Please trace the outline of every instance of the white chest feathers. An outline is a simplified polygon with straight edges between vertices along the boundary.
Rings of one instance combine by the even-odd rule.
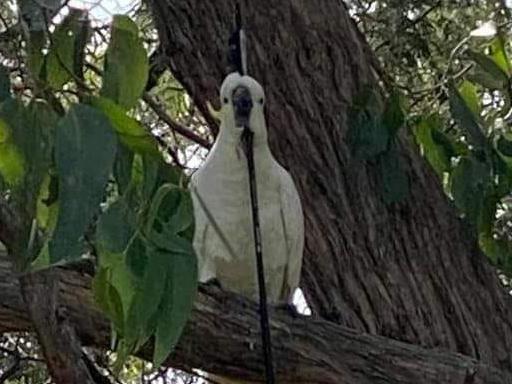
[[[234,119],[222,119],[221,132],[205,163],[192,177],[191,184],[195,218],[194,247],[198,257],[199,278],[202,283],[216,277],[224,288],[257,300],[258,293],[256,263],[247,160],[241,148],[239,138],[242,129],[229,125]],[[303,215],[299,196],[291,177],[285,169],[281,167],[273,157],[266,141],[266,131],[263,118],[259,121],[251,116],[252,128],[254,134],[254,155],[263,259],[268,299],[270,303],[289,302],[299,283],[304,240]],[[222,116],[226,114],[223,107]],[[238,80],[246,78],[238,76]]]

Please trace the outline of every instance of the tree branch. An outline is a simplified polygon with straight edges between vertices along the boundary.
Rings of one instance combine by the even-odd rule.
[[[20,280],[21,293],[30,317],[33,326],[38,336],[48,368],[55,382],[61,384],[70,383],[96,384],[96,381],[91,376],[87,366],[83,361],[80,342],[77,338],[72,324],[69,323],[65,312],[65,307],[60,306],[57,270],[49,270],[42,272],[25,274]]]
[[[211,144],[205,139],[198,135],[194,132],[175,121],[171,117],[159,103],[146,91],[145,91],[142,98],[156,114],[158,117],[168,125],[170,129],[205,148],[210,148]],[[103,76],[103,72],[98,68],[94,65],[90,63],[86,63],[85,65],[98,75]]]
[[[0,195],[0,242],[4,244],[8,249],[12,250],[16,246],[18,233],[20,233],[20,224],[16,214],[6,200]]]
[[[205,139],[177,122],[171,118],[162,106],[152,97],[146,92],[143,95],[143,99],[162,121],[163,121],[174,131],[192,141],[200,145],[205,148],[210,148],[211,144]]]
[[[512,381],[512,375],[459,354],[427,349],[381,337],[359,332],[323,320],[299,316],[295,318],[282,310],[274,310],[271,317],[277,378],[280,383],[305,383],[346,384],[371,383],[404,384],[465,383],[468,378],[475,384],[500,384]],[[251,380],[260,380],[263,369],[256,304],[233,294],[210,287],[201,287],[192,316],[176,350],[165,364],[184,369],[199,368],[213,373]],[[84,344],[105,348],[109,345],[109,323],[93,305],[90,289],[91,277],[83,272],[60,267],[51,272],[57,277],[59,287],[59,302],[63,303],[66,315]],[[32,330],[25,305],[21,297],[18,280],[11,271],[11,264],[5,256],[0,258],[0,332]],[[151,354],[149,346],[139,353],[148,359]]]

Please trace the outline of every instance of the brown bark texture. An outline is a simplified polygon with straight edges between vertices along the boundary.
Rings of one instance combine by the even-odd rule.
[[[277,379],[279,383],[366,384],[429,384],[450,383],[497,384],[512,383],[512,375],[470,357],[436,349],[432,350],[351,329],[322,319],[292,315],[287,310],[271,310],[271,324],[274,343]],[[199,293],[192,316],[176,349],[167,361],[167,365],[187,370],[193,367],[220,374],[256,381],[262,381],[263,365],[261,351],[257,305],[241,297],[215,288],[202,286]],[[79,270],[66,268],[56,268],[51,271],[39,272],[30,277],[32,288],[43,283],[43,290],[49,286],[46,277],[51,276],[53,285],[57,290],[52,301],[58,303],[55,309],[59,314],[60,323],[74,330],[84,345],[108,349],[110,338],[109,322],[93,304],[90,274]],[[27,306],[22,296],[19,278],[12,271],[12,265],[5,256],[0,257],[0,332],[34,331]],[[73,376],[79,372],[69,372],[69,380],[61,381],[67,383],[88,383]],[[140,357],[151,358],[151,349],[149,345],[140,352]],[[64,359],[73,359],[77,367],[84,363],[78,361],[78,355],[71,351],[71,356]],[[51,346],[63,340],[56,336],[50,340],[45,340],[45,344]],[[64,332],[50,327],[44,329],[45,334]],[[54,349],[59,353],[69,347],[60,345]],[[71,347],[80,343],[70,341]],[[36,308],[38,303],[29,303]]]
[[[79,384],[96,384],[82,358],[81,345],[73,326],[69,321],[69,317],[65,313],[66,308],[59,304],[59,277],[54,270],[48,270],[43,272],[26,274],[20,280],[20,290],[32,325],[38,337],[48,369],[56,383]]]
[[[298,187],[305,211],[306,247],[301,286],[314,313],[324,319],[358,330],[427,347],[438,347],[462,353],[506,370],[512,370],[512,300],[503,290],[494,271],[478,248],[475,236],[468,231],[445,194],[435,174],[422,158],[406,132],[401,133],[401,158],[406,165],[411,188],[409,196],[402,203],[386,205],[379,196],[375,166],[351,158],[345,139],[348,127],[347,112],[355,95],[365,84],[376,84],[371,66],[374,62],[367,44],[351,19],[341,0],[240,0],[244,24],[248,37],[248,72],[262,84],[266,92],[266,108],[271,148],[279,161],[289,169]],[[147,0],[152,12],[169,68],[190,94],[209,122],[215,124],[207,112],[206,101],[218,105],[218,88],[227,72],[227,41],[234,26],[235,0]]]

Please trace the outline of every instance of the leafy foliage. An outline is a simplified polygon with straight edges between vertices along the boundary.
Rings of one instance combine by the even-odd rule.
[[[72,107],[61,121],[57,127],[55,151],[55,159],[57,172],[59,176],[59,195],[60,209],[56,228],[49,246],[50,254],[50,261],[54,263],[64,260],[71,260],[79,258],[83,252],[81,244],[81,238],[103,198],[105,189],[113,164],[117,142],[108,120],[105,116],[98,111],[85,105],[77,104]]]
[[[376,163],[379,180],[381,196],[386,204],[401,202],[409,193],[409,178],[403,163],[400,159],[400,154],[397,143],[399,129],[405,125],[405,116],[402,108],[399,94],[395,92],[391,94],[382,107],[380,101],[380,95],[370,88],[366,88],[357,98],[349,113],[349,129],[347,133],[347,141],[355,158]]]
[[[103,70],[95,69],[88,56],[90,29],[87,11],[72,9],[57,25],[51,25],[39,7],[32,7],[28,2],[22,2],[23,19],[28,29],[22,51],[29,92],[16,94],[10,68],[0,66],[0,194],[18,209],[28,230],[16,240],[22,268],[45,268],[90,256],[97,260],[98,268],[93,287],[97,303],[111,320],[115,331],[117,359],[115,367],[119,373],[124,362],[151,337],[155,341],[154,363],[160,365],[175,346],[191,311],[197,287],[197,266],[192,244],[194,226],[191,200],[183,172],[165,162],[154,136],[140,120],[139,104],[148,79],[149,66],[148,55],[137,24],[126,15],[116,15],[113,20]],[[52,12],[58,13],[60,2],[56,2]]]
[[[498,267],[507,274],[512,274],[512,249],[510,242],[496,226],[503,202],[512,194],[512,165],[508,123],[504,123],[503,117],[509,113],[510,105],[510,65],[502,37],[498,36],[484,43],[482,48],[486,53],[469,50],[467,54],[461,53],[465,60],[473,64],[474,70],[460,80],[458,87],[453,80],[447,85],[450,114],[446,117],[454,120],[458,130],[449,135],[443,125],[447,123],[440,116],[421,118],[415,129],[416,139],[423,149],[425,155],[441,177],[445,174],[449,176],[447,190],[459,210],[472,225],[480,240],[480,247]],[[482,100],[494,100],[487,108],[482,108]]]
[[[112,36],[105,60],[105,73],[103,86],[101,94],[113,100],[121,106],[128,109],[134,106],[141,94],[147,82],[148,70],[148,57],[142,43],[139,38],[138,33],[138,27],[129,17],[121,15],[116,15],[113,20],[112,27]]]
[[[482,249],[502,272],[512,275],[512,251],[510,229],[512,222],[511,200],[512,186],[510,113],[512,104],[510,51],[511,47],[507,29],[511,21],[511,11],[504,2],[481,1],[477,2],[444,2],[434,1],[418,2],[410,0],[399,2],[383,0],[378,2],[348,1],[351,12],[366,36],[380,60],[381,78],[387,90],[398,89],[404,94],[403,110],[407,111],[407,124],[411,129],[422,153],[437,173],[447,192],[460,212],[478,235]],[[367,96],[366,112],[351,113],[348,141],[353,153],[357,158],[375,163],[383,199],[388,202],[387,192],[400,185],[402,178],[382,168],[384,155],[395,150],[388,144],[396,141],[378,126],[384,109],[378,106]],[[393,163],[397,167],[405,167],[395,155]],[[357,99],[353,108],[360,111],[361,101]],[[488,20],[479,27],[477,23],[482,20]],[[387,162],[392,163],[390,155]]]

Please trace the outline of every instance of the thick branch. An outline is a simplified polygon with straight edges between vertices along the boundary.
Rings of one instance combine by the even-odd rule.
[[[21,292],[32,323],[38,336],[48,368],[55,382],[60,383],[93,384],[95,383],[83,361],[80,343],[75,334],[73,327],[66,316],[60,312],[66,308],[59,306],[58,276],[55,276],[56,270],[49,270],[42,273],[26,274],[20,281]]]
[[[306,236],[301,285],[309,305],[323,318],[359,330],[429,347],[439,347],[473,356],[490,364],[512,371],[512,298],[504,292],[495,272],[479,249],[477,239],[469,233],[445,194],[437,176],[421,157],[408,132],[402,130],[400,137],[400,165],[407,174],[410,185],[408,197],[396,204],[388,204],[381,198],[386,174],[373,162],[361,162],[354,158],[345,139],[351,125],[350,106],[367,86],[377,87],[373,73],[374,57],[360,32],[355,28],[343,1],[217,0],[213,2],[197,0],[148,0],[163,51],[168,58],[169,68],[202,112],[218,99],[219,86],[227,71],[226,50],[237,2],[242,6],[243,22],[248,40],[248,72],[264,86],[266,98],[265,106],[270,144],[274,155],[290,172],[300,193],[305,217]]]
[[[277,375],[279,383],[324,383],[349,384],[368,383],[407,384],[462,383],[487,384],[512,382],[512,376],[466,356],[434,350],[429,350],[381,337],[358,332],[323,320],[303,317],[294,317],[280,310],[273,313],[271,322],[273,335]],[[177,367],[197,367],[214,373],[249,379],[258,379],[263,368],[260,351],[256,305],[232,294],[209,288],[199,293],[193,314],[176,351],[167,363]],[[92,305],[90,290],[91,277],[81,272],[60,268],[56,273],[60,286],[60,300],[66,306],[63,310],[85,344],[106,348],[109,344],[109,323]],[[0,331],[26,331],[31,329],[26,309],[20,294],[18,279],[12,274],[10,262],[4,256],[0,261]],[[143,351],[145,357],[151,356]]]

